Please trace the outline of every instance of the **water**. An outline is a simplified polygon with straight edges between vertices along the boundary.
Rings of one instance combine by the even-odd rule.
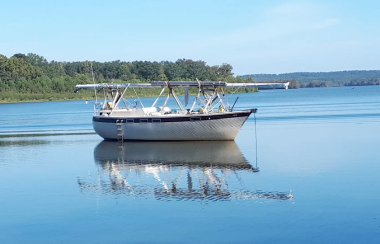
[[[255,141],[255,118],[251,116],[241,130],[235,142],[125,143],[121,146],[116,142],[103,142],[91,129],[92,106],[81,101],[11,104],[0,104],[0,243],[133,243],[137,242],[160,243],[186,242],[193,243],[374,243],[380,242],[380,180],[379,151],[380,135],[380,86],[286,90],[270,90],[252,94],[234,94],[229,98],[231,105],[239,95],[237,108],[259,108],[256,118],[257,130],[257,147]],[[142,101],[150,102],[154,99],[149,98]]]

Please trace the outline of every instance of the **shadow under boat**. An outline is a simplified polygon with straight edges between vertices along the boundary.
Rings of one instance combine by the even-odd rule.
[[[225,200],[258,198],[284,200],[293,198],[292,193],[242,190],[242,181],[240,173],[259,173],[257,166],[253,167],[243,155],[234,141],[164,142],[129,142],[103,141],[94,148],[94,158],[99,170],[97,182],[78,179],[79,186],[83,192],[96,192],[102,194],[122,194],[133,195],[134,197],[152,195],[158,200]]]

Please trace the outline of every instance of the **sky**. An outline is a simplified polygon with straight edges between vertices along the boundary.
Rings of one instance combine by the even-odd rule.
[[[105,62],[117,60],[126,61],[175,61],[182,58],[205,61],[209,65],[231,64],[235,75],[267,73],[274,74],[296,72],[320,72],[350,70],[380,70],[380,56],[380,1],[376,0],[341,0],[298,1],[274,0],[113,0],[104,1],[70,0],[61,1],[41,0],[0,0],[0,54],[10,57],[17,53],[34,53],[44,57],[49,61],[92,61]]]

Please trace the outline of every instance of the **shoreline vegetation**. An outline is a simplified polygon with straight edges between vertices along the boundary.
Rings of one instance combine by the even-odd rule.
[[[9,58],[0,54],[0,103],[66,100],[89,100],[94,99],[94,90],[83,90],[74,94],[76,84],[111,83],[147,83],[154,80],[173,81],[183,80],[184,81],[193,81],[197,79],[201,81],[214,80],[226,81],[230,83],[237,82],[252,82],[252,78],[247,78],[235,77],[232,72],[232,65],[225,63],[220,65],[210,66],[203,61],[195,61],[188,59],[180,59],[175,62],[166,61],[156,62],[143,61],[125,62],[120,60],[109,62],[92,62],[88,61],[78,62],[61,62],[53,61],[49,62],[43,57],[34,53],[24,54],[18,53]],[[146,97],[155,96],[160,93],[153,89],[142,89],[137,93],[141,97]],[[239,92],[253,92],[258,90],[251,88],[244,88]]]
[[[280,82],[291,81],[291,88],[303,88],[326,87],[355,86],[380,85],[380,70],[352,70],[350,71],[319,72],[298,72],[279,74],[253,74],[241,76],[243,79],[250,78],[257,82]]]
[[[75,85],[80,84],[105,83],[143,83],[155,80],[174,81],[193,81],[197,79],[202,81],[213,80],[225,81],[230,83],[259,82],[290,82],[289,89],[301,88],[358,85],[380,85],[380,71],[348,71],[312,73],[308,72],[281,74],[277,75],[269,74],[259,74],[240,76],[235,76],[232,72],[233,68],[230,64],[224,63],[220,65],[210,66],[203,61],[194,61],[190,59],[179,59],[175,62],[165,61],[158,62],[142,61],[124,62],[126,61],[98,62],[85,61],[79,62],[68,62],[48,61],[42,56],[32,53],[24,54],[18,53],[9,58],[4,55],[0,54],[0,103],[34,102],[43,101],[76,100],[94,100],[94,90],[83,90],[74,94]],[[137,94],[141,97],[157,96],[158,92],[154,89],[143,89]],[[238,92],[256,92],[259,90],[252,88],[241,88]],[[94,72],[94,81],[92,76]]]

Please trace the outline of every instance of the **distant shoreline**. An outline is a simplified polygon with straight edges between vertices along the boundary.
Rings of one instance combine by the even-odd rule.
[[[2,100],[0,100],[0,104],[26,103],[41,102],[67,101],[78,101],[95,100],[94,94],[91,91],[76,97],[77,95],[74,93],[64,93],[48,94],[48,98],[30,99],[23,99],[19,100],[11,98],[7,98]],[[332,87],[347,87],[368,86],[377,86],[375,85],[345,85],[343,86],[329,86]],[[141,98],[155,97],[157,95],[155,94],[142,94]],[[307,87],[293,88],[291,89],[313,88],[327,88],[327,86],[318,86],[320,87],[314,86],[316,87]],[[27,96],[31,94],[26,94],[18,93],[18,96]],[[250,93],[252,92],[243,91],[239,93]],[[35,95],[39,95],[44,96],[47,94],[33,94]],[[5,93],[0,94],[4,97],[7,94]],[[271,90],[271,89],[264,89],[264,91],[269,90]],[[272,90],[276,90],[277,89],[273,89]],[[134,97],[130,97],[128,98],[132,98]]]
[[[380,85],[380,70],[359,70],[328,72],[299,72],[280,74],[254,74],[242,76],[234,75],[232,65],[225,63],[210,66],[203,60],[179,59],[175,62],[171,61],[152,62],[148,61],[136,61],[128,62],[119,60],[108,62],[85,61],[77,62],[66,62],[48,61],[42,56],[31,53],[25,54],[17,53],[10,57],[0,54],[0,103],[11,103],[45,101],[80,100],[85,100],[93,97],[93,93],[86,91],[74,95],[73,90],[76,84],[111,83],[148,83],[155,80],[174,81],[184,81],[205,80],[224,81],[229,83],[260,82],[289,82],[289,88],[330,87],[352,85]],[[138,96],[145,97],[157,96],[156,90],[142,91]],[[250,91],[244,89],[244,93]]]

